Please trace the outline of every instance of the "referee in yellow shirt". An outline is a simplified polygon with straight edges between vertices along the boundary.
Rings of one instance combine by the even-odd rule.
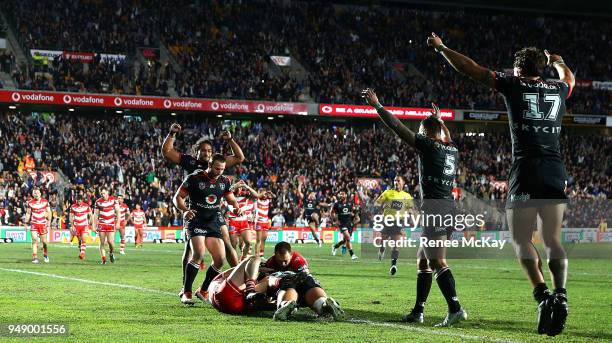
[[[404,191],[405,181],[403,177],[398,175],[394,179],[394,188],[385,190],[376,200],[376,204],[381,205],[383,209],[383,214],[385,218],[390,215],[403,220],[404,215],[409,209],[413,207],[413,198],[408,192]],[[385,250],[384,243],[390,239],[398,242],[402,237],[402,232],[405,228],[395,224],[390,226],[385,225],[381,232],[383,245],[379,248],[378,257],[379,261],[383,259]],[[391,254],[391,266],[389,271],[392,276],[397,273],[397,260],[399,256],[399,247],[393,246]]]

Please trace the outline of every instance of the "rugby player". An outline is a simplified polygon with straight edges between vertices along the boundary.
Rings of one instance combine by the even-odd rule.
[[[515,53],[513,75],[493,71],[479,65],[471,59],[445,46],[440,37],[433,33],[427,38],[427,44],[439,52],[454,69],[481,84],[502,94],[507,107],[512,144],[512,164],[509,176],[509,187],[506,209],[507,220],[517,256],[533,288],[533,295],[538,305],[538,334],[559,335],[564,328],[568,313],[566,285],[568,262],[566,253],[561,243],[561,227],[567,200],[565,190],[567,177],[559,142],[562,119],[566,112],[565,101],[570,97],[575,84],[575,77],[561,57],[534,47],[523,48]],[[548,258],[548,264],[554,289],[552,293],[548,289],[541,268],[541,259],[531,239],[537,216],[541,218],[541,234]],[[561,80],[541,79],[546,65],[555,68]]]
[[[32,242],[32,263],[40,263],[37,257],[38,245],[38,237],[42,243],[44,262],[49,263],[47,238],[52,216],[48,201],[42,197],[41,190],[35,187],[32,191],[32,198],[27,201],[27,206],[25,222],[29,223]]]
[[[338,201],[332,206],[332,212],[336,222],[342,235],[343,239],[341,240],[332,247],[332,255],[336,255],[338,248],[342,246],[347,248],[352,259],[354,260],[358,258],[353,251],[351,243],[351,238],[354,227],[359,221],[359,217],[356,213],[356,205],[347,201],[347,196],[345,191],[340,191],[338,195]]]
[[[89,205],[85,200],[83,195],[79,193],[70,208],[70,221],[72,225],[72,230],[78,239],[80,250],[79,257],[81,260],[85,258],[86,250],[86,244],[85,237],[90,227],[90,222],[93,222],[91,209]]]
[[[434,273],[439,287],[447,303],[448,309],[448,314],[442,322],[436,325],[442,327],[452,326],[462,320],[467,319],[467,312],[460,306],[455,287],[455,280],[445,258],[447,248],[436,246],[433,242],[443,241],[449,239],[453,228],[444,225],[443,221],[438,219],[454,214],[454,201],[452,195],[452,187],[455,176],[458,150],[450,139],[450,134],[440,118],[436,115],[439,111],[435,105],[432,111],[433,115],[422,120],[417,134],[404,125],[381,105],[373,89],[366,89],[362,93],[367,103],[375,108],[385,124],[391,129],[405,142],[416,149],[418,154],[418,162],[421,203],[421,210],[425,217],[422,237],[426,237],[434,246],[425,246],[423,252],[428,262],[428,266]],[[441,137],[443,129],[446,138]],[[406,316],[404,321],[411,321]]]
[[[115,263],[114,250],[114,246],[115,230],[119,230],[120,207],[113,197],[109,195],[109,190],[104,187],[100,189],[101,197],[96,200],[94,207],[93,225],[100,239],[99,248],[102,261],[102,264],[107,264],[105,244],[108,244],[109,250],[109,258],[111,263]]]
[[[226,164],[226,157],[220,154],[215,154],[212,158],[211,167],[205,171],[199,170],[187,176],[173,198],[173,203],[183,214],[185,230],[191,246],[192,256],[186,267],[181,302],[185,304],[193,304],[192,293],[192,285],[196,277],[206,249],[210,252],[213,262],[206,270],[206,275],[201,287],[196,290],[198,298],[205,300],[207,296],[206,292],[212,280],[220,273],[225,257],[225,249],[223,239],[222,227],[225,223],[220,207],[221,198],[225,198],[228,204],[232,206],[236,215],[242,214],[231,190],[231,183],[229,179],[222,175]]]
[[[130,212],[129,207],[125,203],[124,199],[124,195],[120,194],[117,197],[117,202],[119,206],[120,210],[119,224],[120,242],[120,254],[125,256],[125,228],[126,224],[129,219]]]

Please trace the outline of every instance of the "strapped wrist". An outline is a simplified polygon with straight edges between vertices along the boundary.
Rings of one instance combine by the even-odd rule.
[[[447,48],[444,44],[440,44],[440,45],[434,48],[436,52],[440,53],[444,51],[443,50]]]
[[[379,110],[383,108],[383,106],[384,105],[380,104],[380,102],[377,102],[373,107],[377,110]]]

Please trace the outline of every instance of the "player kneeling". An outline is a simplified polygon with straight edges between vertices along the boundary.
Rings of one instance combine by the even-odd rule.
[[[335,321],[344,317],[344,312],[336,301],[328,296],[319,283],[310,273],[307,262],[303,256],[298,252],[292,252],[290,243],[284,242],[279,242],[275,247],[273,256],[266,262],[265,266],[268,270],[285,272],[290,271],[299,275],[295,280],[295,286],[291,285],[287,287],[278,286],[280,289],[277,295],[277,308],[273,318],[276,320],[287,320],[295,310],[299,307],[307,306],[320,316],[332,316]]]

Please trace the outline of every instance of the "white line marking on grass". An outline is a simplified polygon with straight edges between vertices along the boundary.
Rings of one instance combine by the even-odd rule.
[[[517,343],[518,341],[496,338],[485,336],[472,335],[420,327],[390,323],[351,318],[347,320],[347,322],[357,324],[363,324],[382,327],[390,327],[408,331],[444,336],[453,337],[469,340],[483,341],[505,343]],[[18,269],[0,268],[2,271],[42,276],[90,284],[129,289],[172,296],[176,296],[176,294],[171,292],[160,290],[140,287],[131,285],[97,281],[70,277],[54,274],[30,271]]]
[[[54,274],[38,272],[16,269],[0,268],[0,270],[10,272],[42,276],[73,281],[84,283],[99,285],[130,289],[146,292],[161,294],[176,296],[176,293],[154,289],[146,288],[137,286],[97,281],[85,279],[71,277]]]
[[[468,340],[485,341],[489,342],[510,343],[517,343],[521,341],[510,340],[506,339],[483,336],[465,334],[432,329],[427,328],[408,325],[404,325],[384,322],[377,322],[368,320],[358,319],[348,319],[347,321],[351,323],[372,325],[373,326],[386,327],[390,327],[404,330],[429,334],[434,335],[446,336],[455,337]]]

